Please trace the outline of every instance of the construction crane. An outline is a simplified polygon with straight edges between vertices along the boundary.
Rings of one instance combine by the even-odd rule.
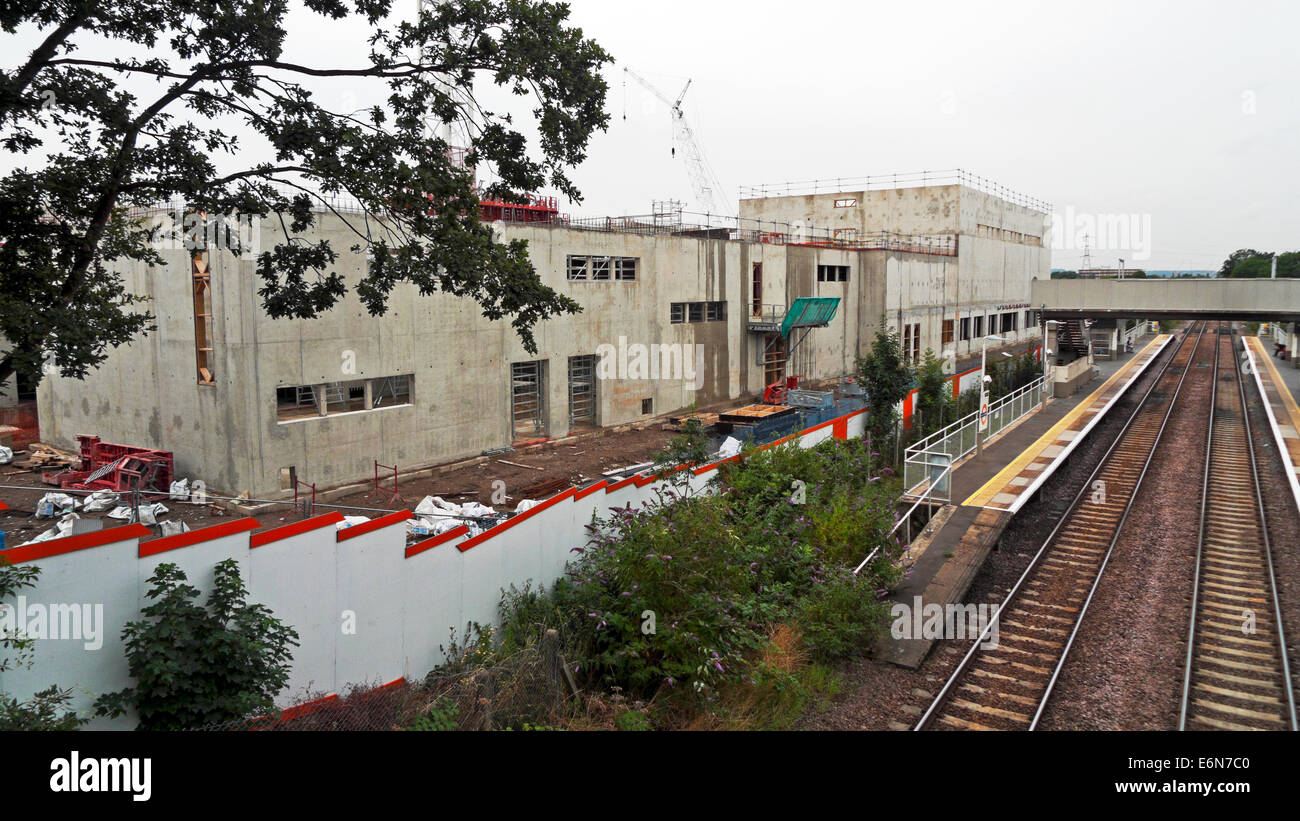
[[[707,161],[697,140],[683,113],[681,103],[691,84],[689,78],[676,100],[671,100],[663,93],[644,78],[625,67],[624,72],[666,105],[669,109],[673,124],[674,138],[673,157],[677,155],[676,145],[680,145],[684,153],[688,174],[699,206],[711,214],[726,213],[720,206],[720,202],[729,202],[722,187]]]

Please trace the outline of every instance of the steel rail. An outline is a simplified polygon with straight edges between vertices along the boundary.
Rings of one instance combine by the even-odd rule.
[[[1170,351],[1169,357],[1142,396],[1134,410],[1071,502],[1026,568],[1007,595],[995,614],[974,642],[934,699],[930,706],[913,727],[913,731],[923,731],[938,713],[956,683],[966,671],[980,646],[991,631],[998,618],[1019,593],[1025,582],[1034,571],[1066,522],[1090,489],[1097,475],[1105,468],[1127,432],[1138,418],[1151,395],[1159,385],[1188,341],[1190,329]],[[1180,385],[1195,356],[1195,345],[1188,358],[1188,362],[1180,379]],[[1203,331],[1197,336],[1196,346],[1200,341]]]
[[[1051,676],[1028,729],[1032,731],[1037,727],[1085,618],[1089,606],[1099,586],[1109,561],[1119,540],[1132,509],[1139,496],[1143,482],[1161,442],[1169,421],[1177,404],[1187,375],[1191,372],[1197,352],[1206,332],[1203,327],[1177,385],[1138,478],[1112,537],[1106,553],[1098,569],[1096,577],[1081,608],[1069,637]],[[1215,359],[1217,364],[1218,352],[1218,333],[1215,329]]]
[[[1261,542],[1266,564],[1277,632],[1277,644],[1283,681],[1281,686],[1286,694],[1290,729],[1295,732],[1299,729],[1293,684],[1285,638],[1280,601],[1272,558],[1271,540],[1268,531],[1268,519],[1263,499],[1244,383],[1236,369],[1236,339],[1232,343],[1233,372],[1242,414],[1257,511],[1259,516]],[[1199,585],[1205,545],[1211,453],[1208,449],[1213,441],[1215,401],[1212,397],[1210,433],[1207,437],[1207,453],[1202,492],[1200,526],[1198,537],[1195,571],[1182,693],[1180,701],[1179,731],[1186,731],[1190,699],[1201,590]],[[1216,375],[1214,397],[1217,397],[1217,378],[1219,363],[1216,355],[1215,371]]]

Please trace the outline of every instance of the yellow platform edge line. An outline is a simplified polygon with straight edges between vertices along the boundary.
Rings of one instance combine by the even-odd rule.
[[[1256,350],[1256,354],[1265,364],[1274,387],[1281,399],[1293,426],[1300,432],[1300,407],[1291,393],[1272,360],[1267,354],[1262,341],[1257,337],[1251,336],[1248,340]]]
[[[1169,335],[1159,334],[1124,366],[1118,370],[1090,395],[1079,403],[1003,469],[963,502],[963,506],[973,506],[984,507],[996,496],[1003,492],[1011,479],[1019,475],[1026,465],[1038,458],[1042,451],[1055,442],[1061,432],[1081,416],[1108,389],[1138,363],[1142,356],[1166,339]]]

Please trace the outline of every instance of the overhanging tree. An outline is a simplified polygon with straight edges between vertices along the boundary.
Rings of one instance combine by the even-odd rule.
[[[412,283],[422,295],[443,292],[474,299],[488,319],[509,319],[527,350],[536,351],[532,328],[546,317],[579,311],[577,304],[542,284],[519,241],[502,244],[478,218],[479,196],[518,202],[547,186],[579,202],[569,171],[583,160],[590,136],[607,126],[606,83],[599,72],[610,56],[569,22],[566,4],[528,0],[431,1],[417,20],[400,21],[393,0],[304,0],[308,13],[327,20],[352,20],[367,33],[368,58],[353,65],[303,64],[286,59],[288,0],[234,0],[202,9],[174,0],[65,1],[8,3],[0,12],[0,27],[9,34],[35,26],[40,44],[19,64],[6,66],[0,78],[0,141],[10,169],[0,183],[0,333],[13,347],[0,358],[0,382],[21,371],[35,384],[47,359],[65,376],[82,377],[114,348],[153,328],[153,318],[113,269],[126,260],[160,264],[158,224],[130,218],[130,209],[177,201],[192,213],[277,216],[287,235],[279,244],[258,254],[256,266],[263,308],[273,318],[313,318],[337,304],[348,288],[334,267],[341,249],[307,234],[320,212],[335,211],[354,236],[350,248],[371,260],[355,291],[371,315],[382,315],[397,284]],[[537,138],[530,142],[508,115],[486,110],[474,93],[477,78],[529,99]],[[321,78],[339,78],[383,96],[384,104],[353,112],[332,111],[307,86]],[[430,119],[454,124],[466,142],[464,159],[427,125]],[[334,204],[344,194],[359,205],[355,212],[337,213]],[[496,182],[476,191],[476,171],[491,172]],[[105,42],[117,53],[134,55],[101,60]],[[248,163],[260,146],[268,160]]]

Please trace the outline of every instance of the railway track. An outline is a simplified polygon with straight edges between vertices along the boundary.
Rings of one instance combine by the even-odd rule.
[[[1119,435],[1000,607],[995,620],[984,629],[913,729],[1033,730],[1037,725],[1094,592],[1140,490],[1142,481],[1189,374],[1216,357],[1217,349],[1203,324],[1184,335]],[[981,648],[996,624],[997,647]]]
[[[1237,368],[1233,336],[1220,335],[1215,366],[1213,413],[1207,436],[1207,459],[1202,483],[1200,532],[1179,723],[1179,729],[1234,730],[1297,730],[1297,718],[1272,559],[1271,545],[1242,381]]]

